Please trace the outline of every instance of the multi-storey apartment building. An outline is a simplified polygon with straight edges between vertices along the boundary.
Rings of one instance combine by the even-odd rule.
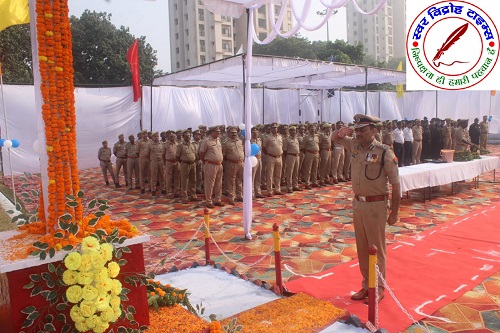
[[[373,56],[376,60],[383,61],[389,61],[391,58],[404,57],[405,53],[405,28],[406,6],[406,0],[387,0],[386,5],[376,14],[371,16],[362,14],[355,10],[351,2],[348,4],[346,13],[347,17],[347,33],[348,43],[353,44],[360,42],[364,45],[364,50],[367,55]],[[364,0],[356,2],[364,10],[372,10],[379,2],[379,0]]]
[[[201,0],[169,0],[170,26],[171,66],[173,72],[200,65],[234,55],[241,46],[246,47],[247,33],[247,17],[244,13],[241,18],[235,19],[226,16],[216,15],[207,10]],[[254,22],[258,36],[263,39],[271,29],[268,19],[270,6],[262,6],[257,11]],[[288,7],[282,26],[282,31],[289,31],[292,26],[292,13]],[[275,6],[276,18],[282,6]]]

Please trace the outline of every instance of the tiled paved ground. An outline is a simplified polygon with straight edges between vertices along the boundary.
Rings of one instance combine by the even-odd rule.
[[[274,259],[269,254],[273,247],[272,228],[274,223],[280,224],[282,261],[291,269],[282,271],[285,282],[296,273],[305,275],[318,272],[349,261],[356,256],[352,220],[350,183],[343,183],[338,185],[294,193],[285,196],[255,200],[253,207],[253,219],[252,232],[254,239],[250,241],[243,239],[242,204],[210,210],[211,230],[217,245],[212,245],[212,260],[253,278],[274,283]],[[111,217],[126,217],[143,231],[152,235],[152,239],[145,247],[147,270],[159,273],[166,272],[174,267],[181,268],[189,267],[194,261],[204,263],[204,245],[203,230],[199,229],[203,220],[203,205],[182,204],[176,199],[168,199],[164,196],[151,197],[149,193],[141,195],[138,190],[128,191],[125,187],[119,188],[104,186],[99,169],[81,170],[81,185],[88,198],[104,198],[109,200]],[[492,183],[493,173],[482,175],[479,189],[473,188],[472,182],[458,183],[457,193],[451,195],[451,186],[443,186],[432,191],[432,201],[424,202],[421,191],[413,191],[402,201],[399,224],[388,228],[387,239],[391,243],[458,217],[485,205],[500,201],[500,185]],[[499,272],[453,303],[439,310],[439,317],[446,317],[458,323],[444,325],[428,319],[424,323],[435,332],[451,332],[461,330],[481,332],[500,332],[500,274]],[[490,147],[495,155],[500,155],[500,147]],[[412,327],[407,332],[419,332],[420,328]],[[168,261],[162,266],[160,262],[166,256]],[[20,187],[22,182],[16,180],[16,187]]]

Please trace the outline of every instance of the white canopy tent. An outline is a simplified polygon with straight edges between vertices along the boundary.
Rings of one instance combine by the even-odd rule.
[[[244,187],[244,201],[243,205],[244,213],[244,219],[243,223],[244,227],[245,237],[251,239],[250,231],[252,216],[252,187],[251,183],[252,175],[250,158],[250,146],[252,115],[251,117],[252,103],[253,63],[253,43],[264,44],[268,44],[277,36],[285,38],[292,36],[299,32],[301,28],[311,31],[317,30],[325,24],[332,16],[335,10],[349,3],[352,0],[320,0],[326,9],[325,15],[319,24],[310,25],[307,21],[312,0],[295,1],[289,0],[203,0],[206,7],[215,14],[236,17],[240,17],[246,10],[248,14],[248,36],[245,62],[244,66],[245,70],[244,74],[245,102],[244,110],[246,131],[245,140]],[[266,4],[270,5],[269,16],[269,25],[273,29],[264,41],[260,41],[254,27],[254,19],[255,11],[260,7]],[[293,27],[287,33],[282,33],[280,30],[288,6],[291,7],[295,23]],[[367,13],[359,7],[355,0],[351,2],[357,11],[364,14],[374,14],[385,5],[386,0],[381,0],[377,6]],[[295,76],[296,80],[309,83],[313,81],[309,79],[308,73],[304,73],[301,77]],[[274,16],[276,3],[282,6],[277,18]],[[320,76],[327,73],[319,73],[311,72]],[[367,109],[365,101],[365,111]]]
[[[382,83],[401,84],[405,83],[406,73],[397,71],[321,61],[316,60],[298,59],[258,55],[252,57],[252,68],[251,80],[252,84],[273,89],[336,89],[348,86],[362,86],[373,83]],[[243,87],[245,80],[245,55],[238,55],[233,57],[224,59],[193,68],[170,74],[157,78],[153,82],[154,86],[167,86],[188,87],[192,86],[207,87]]]

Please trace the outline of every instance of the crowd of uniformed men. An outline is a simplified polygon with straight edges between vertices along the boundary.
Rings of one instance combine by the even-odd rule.
[[[153,197],[159,192],[169,198],[180,197],[183,203],[200,200],[198,194],[205,194],[206,207],[222,206],[223,181],[229,204],[243,201],[243,190],[244,140],[238,127],[221,125],[208,128],[201,124],[197,130],[185,130],[158,132],[143,131],[137,134],[137,141],[134,135],[129,135],[127,143],[122,133],[111,150],[105,140],[97,153],[105,183],[109,186],[108,172],[116,187],[120,187],[119,176],[122,169],[128,190],[140,189],[142,194],[150,190]],[[301,190],[299,184],[303,184],[305,189],[336,184],[350,180],[350,156],[341,145],[332,140],[332,133],[346,125],[340,121],[335,124],[324,123],[320,124],[313,123],[285,125],[271,124],[254,126],[251,131],[251,142],[262,148],[256,156],[258,164],[252,168],[253,195],[257,199]],[[485,150],[489,124],[485,115],[482,123],[477,118],[468,130],[467,120],[440,119],[404,121],[385,121],[377,124],[378,132],[375,139],[392,148],[401,166],[421,163],[424,159],[438,159],[441,149],[463,150],[476,145]],[[111,156],[116,155],[116,168],[114,171]]]

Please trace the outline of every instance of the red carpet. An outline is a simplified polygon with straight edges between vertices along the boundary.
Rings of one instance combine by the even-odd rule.
[[[388,247],[387,274],[388,284],[401,304],[416,321],[428,317],[438,309],[449,303],[471,289],[492,274],[500,270],[500,205],[493,205],[484,210],[471,213],[458,219],[421,233],[404,242],[398,242]],[[318,298],[332,302],[335,306],[343,308],[356,315],[366,323],[368,307],[359,301],[352,301],[349,296],[360,289],[361,278],[356,260],[317,274],[317,276],[333,273],[320,279],[302,278],[286,283],[286,288],[293,293],[303,292]],[[379,327],[385,328],[392,333],[401,331],[409,327],[413,322],[401,310],[387,290],[385,298],[379,305]]]

